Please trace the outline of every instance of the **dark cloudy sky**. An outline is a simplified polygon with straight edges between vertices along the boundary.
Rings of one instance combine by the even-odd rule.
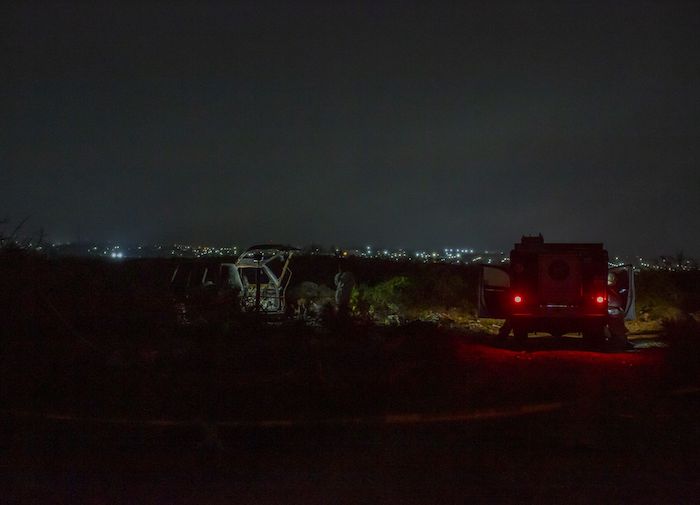
[[[506,249],[524,233],[542,232],[546,239],[561,241],[603,241],[615,252],[652,254],[682,250],[700,256],[700,10],[695,3],[648,2],[552,3],[351,2],[135,3],[42,3],[9,2],[0,7],[0,214],[16,219],[32,214],[29,230],[43,226],[53,238],[134,241],[340,243],[416,247],[465,246]]]

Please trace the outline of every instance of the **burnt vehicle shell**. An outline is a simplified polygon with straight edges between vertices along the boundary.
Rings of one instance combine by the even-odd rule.
[[[198,319],[210,321],[231,311],[239,311],[241,294],[243,290],[243,285],[238,271],[234,263],[193,260],[179,263],[174,270],[170,280],[170,288],[175,300],[175,306],[178,322],[182,325],[188,325]]]
[[[242,284],[241,301],[241,307],[244,312],[253,312],[265,315],[284,315],[287,309],[286,302],[286,291],[292,276],[290,261],[295,252],[300,249],[291,246],[278,244],[253,245],[241,254],[236,264]]]
[[[547,243],[540,237],[523,237],[521,243],[516,243],[510,254],[510,266],[482,265],[479,290],[479,317],[506,319],[517,337],[525,337],[530,332],[542,332],[558,335],[573,332],[581,332],[586,337],[603,338],[606,328],[620,326],[611,322],[635,319],[634,297],[634,277],[632,267],[628,265],[608,268],[608,254],[601,243]]]

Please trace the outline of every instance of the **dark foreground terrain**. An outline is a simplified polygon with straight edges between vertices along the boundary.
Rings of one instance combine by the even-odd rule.
[[[692,503],[699,494],[700,398],[692,373],[682,373],[671,350],[654,346],[655,339],[636,339],[639,349],[621,352],[584,348],[581,338],[532,338],[525,349],[494,345],[488,338],[422,324],[391,328],[348,324],[333,329],[253,326],[233,340],[214,343],[189,336],[165,348],[128,352],[123,349],[95,350],[69,340],[7,343],[2,361],[2,452],[0,478],[5,503],[564,503]]]
[[[601,416],[581,422],[573,411],[566,409],[512,418],[397,424],[344,424],[219,428],[216,448],[203,445],[198,427],[76,426],[66,423],[15,425],[11,441],[3,448],[2,479],[5,503],[460,503],[694,503],[700,489],[698,478],[698,398],[673,398],[660,411],[643,417]]]
[[[676,278],[648,276],[639,285],[646,293],[639,312],[660,322],[661,335],[633,336],[634,349],[588,348],[578,336],[531,338],[525,347],[493,340],[498,321],[476,320],[472,314],[475,271],[448,265],[350,264],[362,284],[352,319],[320,318],[308,324],[292,321],[272,325],[226,312],[184,328],[178,325],[167,283],[170,263],[159,260],[118,264],[77,260],[51,260],[15,253],[0,257],[0,493],[0,503],[112,504],[181,503],[694,503],[700,495],[699,463],[700,445],[700,333],[697,322],[697,273]],[[329,283],[338,264],[307,258],[295,271],[300,278]],[[434,321],[386,326],[376,322],[400,322],[427,315]]]

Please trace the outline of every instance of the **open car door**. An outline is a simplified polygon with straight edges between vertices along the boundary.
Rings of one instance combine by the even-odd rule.
[[[510,276],[507,268],[494,266],[481,265],[478,299],[478,317],[504,319],[508,317],[507,311],[510,287]]]
[[[633,267],[629,264],[624,266],[608,268],[608,313],[612,316],[624,316],[624,320],[636,320],[635,299],[636,299]]]

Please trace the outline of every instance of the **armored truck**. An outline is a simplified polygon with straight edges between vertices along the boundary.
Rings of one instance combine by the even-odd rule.
[[[516,338],[523,339],[533,332],[544,332],[558,337],[566,333],[581,333],[584,338],[597,341],[625,332],[624,320],[635,319],[635,298],[633,269],[630,265],[610,266],[607,252],[601,243],[548,243],[540,236],[523,236],[520,243],[516,243],[510,253],[510,264],[506,266],[482,265],[479,288],[478,309],[479,317],[506,319],[500,335],[505,337],[511,330]]]

